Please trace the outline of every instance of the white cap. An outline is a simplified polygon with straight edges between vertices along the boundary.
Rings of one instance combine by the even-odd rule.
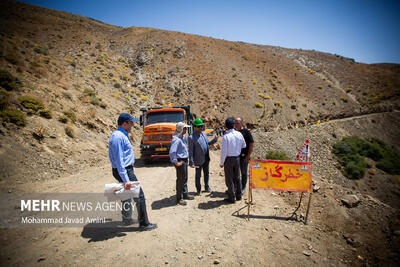
[[[176,125],[176,129],[174,134],[178,134],[179,136],[180,132],[181,134],[184,128],[188,128],[190,126],[182,122],[178,122]]]

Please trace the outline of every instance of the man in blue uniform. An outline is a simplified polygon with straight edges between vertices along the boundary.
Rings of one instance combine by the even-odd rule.
[[[135,159],[132,145],[128,135],[133,125],[134,119],[129,113],[120,113],[118,120],[118,128],[112,134],[109,141],[109,157],[112,167],[112,172],[115,179],[124,184],[125,189],[129,190],[133,182],[138,181],[134,173],[133,166]],[[139,199],[135,199],[138,212],[138,217],[140,230],[145,231],[157,228],[157,224],[151,224],[148,219],[144,195],[142,188],[140,188]],[[122,201],[122,217],[124,225],[129,225],[133,223],[132,214],[131,199]]]
[[[176,125],[176,129],[173,135],[171,143],[170,152],[169,150],[170,161],[174,164],[176,171],[177,178],[176,183],[176,203],[179,205],[186,205],[187,203],[184,199],[192,200],[195,198],[188,194],[187,182],[188,178],[188,152],[187,145],[183,138],[186,133],[189,126],[182,122],[178,122]]]

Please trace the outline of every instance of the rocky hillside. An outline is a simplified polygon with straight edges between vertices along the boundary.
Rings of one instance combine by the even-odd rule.
[[[93,19],[12,1],[1,1],[0,6],[0,57],[1,85],[0,174],[3,183],[10,180],[19,184],[31,179],[54,178],[66,172],[74,173],[83,166],[94,165],[105,160],[108,136],[114,127],[117,115],[124,110],[138,116],[140,106],[169,105],[191,105],[193,112],[204,119],[209,126],[218,126],[227,116],[242,116],[249,127],[261,128],[267,131],[300,127],[334,119],[398,109],[400,105],[400,66],[393,64],[379,64],[369,65],[358,63],[351,59],[325,53],[227,41],[206,37],[155,29],[132,27],[125,28],[109,25]],[[140,128],[137,124],[134,135],[136,143],[140,143]]]

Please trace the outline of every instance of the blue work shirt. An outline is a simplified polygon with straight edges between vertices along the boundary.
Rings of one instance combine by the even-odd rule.
[[[178,158],[188,158],[189,155],[187,146],[184,140],[182,135],[178,137],[177,136],[173,136],[169,153],[170,159],[171,162],[174,163],[178,162]]]
[[[133,148],[130,140],[128,136],[128,132],[121,128],[119,128],[113,132],[110,138],[109,143],[109,157],[112,167],[117,169],[120,176],[124,183],[130,181],[125,168],[134,164],[135,160]]]

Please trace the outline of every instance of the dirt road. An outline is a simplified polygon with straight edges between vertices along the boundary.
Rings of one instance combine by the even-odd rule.
[[[357,261],[357,256],[354,251],[346,248],[346,243],[339,233],[322,230],[313,220],[313,212],[317,212],[316,207],[312,208],[308,226],[296,220],[287,220],[294,210],[299,194],[277,193],[270,191],[254,191],[255,204],[252,208],[250,221],[247,220],[245,199],[232,205],[228,205],[223,202],[225,187],[224,178],[219,167],[219,152],[211,151],[210,185],[214,191],[212,194],[204,193],[184,206],[175,206],[175,170],[172,165],[165,163],[156,164],[150,167],[137,164],[135,171],[145,193],[150,221],[158,224],[158,229],[147,232],[139,232],[136,227],[124,227],[96,229],[90,228],[38,228],[1,230],[1,265],[47,265],[68,266],[72,265],[155,266],[173,265],[178,266],[209,266],[215,264],[226,266],[285,266],[336,265],[362,264],[361,260]],[[75,175],[51,181],[38,182],[29,186],[30,190],[34,188],[36,192],[102,192],[105,183],[113,182],[110,167],[106,166],[90,169]],[[194,192],[194,169],[189,168],[189,191]],[[305,201],[302,208],[297,212],[299,220],[305,210]]]

